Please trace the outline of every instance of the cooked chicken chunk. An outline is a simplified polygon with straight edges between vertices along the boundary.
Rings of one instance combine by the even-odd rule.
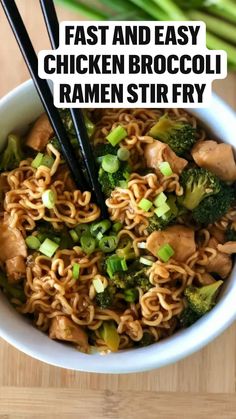
[[[12,258],[7,260],[6,263],[6,269],[8,280],[11,283],[16,283],[20,281],[25,275],[26,271],[25,259],[21,256],[16,256]]]
[[[68,341],[76,343],[79,347],[85,351],[88,349],[88,338],[86,334],[82,328],[74,323],[71,319],[65,316],[57,316],[52,319],[51,326],[50,325],[49,335],[51,339],[55,339],[59,340]]]
[[[46,114],[44,113],[37,119],[30,131],[27,137],[26,141],[26,145],[34,149],[35,150],[40,151],[44,149],[47,144],[49,140],[53,135],[53,129]]]
[[[5,220],[0,222],[0,261],[5,262],[9,259],[15,258],[17,256],[22,256],[23,258],[27,258],[27,251],[25,242],[23,237],[20,231],[16,228],[10,228],[7,220]]]
[[[166,160],[170,165],[174,173],[180,174],[188,163],[185,159],[178,157],[171,149],[168,145],[157,140],[154,140],[154,142],[146,145],[144,152],[144,156],[146,160],[147,167],[149,167],[157,169],[159,164]]]
[[[172,247],[175,252],[173,258],[177,261],[183,262],[187,260],[196,250],[196,246],[194,234],[194,230],[190,228],[180,225],[176,225],[167,228],[166,230],[153,232],[147,239],[147,249],[155,256],[157,256],[157,253],[161,246],[168,244]]]
[[[219,274],[223,279],[227,277],[229,274],[232,268],[232,261],[231,257],[227,254],[220,251],[219,250],[218,248],[219,242],[213,237],[209,240],[208,247],[215,249],[217,252],[216,256],[210,259],[206,268],[207,272]]]
[[[221,230],[215,226],[213,224],[210,228],[209,226],[209,231],[214,238],[220,243],[224,243],[225,241],[225,231]]]
[[[210,170],[220,178],[225,181],[236,181],[236,165],[235,161],[232,147],[230,145],[223,143],[218,143],[215,141],[210,140],[208,141],[200,141],[196,143],[192,150],[192,156],[197,165],[203,168]]]

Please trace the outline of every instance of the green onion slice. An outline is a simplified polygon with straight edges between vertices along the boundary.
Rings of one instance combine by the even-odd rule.
[[[159,164],[159,169],[162,174],[167,177],[172,175],[173,173],[173,172],[169,163],[170,162],[163,162]]]
[[[138,207],[142,209],[143,211],[148,212],[149,210],[153,205],[153,203],[149,200],[144,198],[143,197],[139,203],[138,202]]]
[[[49,258],[53,256],[56,251],[59,247],[59,244],[58,244],[47,238],[44,241],[41,245],[39,249],[40,252]]]
[[[100,329],[99,328],[100,334],[101,336],[104,341],[109,349],[114,352],[118,350],[119,349],[120,339],[117,329],[113,321],[104,321]]]
[[[52,156],[48,155],[44,155],[41,163],[40,166],[42,165],[47,167],[50,168],[52,167],[54,162],[54,158]]]
[[[117,172],[120,166],[120,164],[119,159],[115,156],[111,154],[108,154],[104,156],[102,160],[102,167],[105,172],[112,174]]]
[[[55,205],[56,200],[56,196],[54,192],[50,189],[49,189],[44,192],[43,191],[42,197],[42,201],[45,207],[49,209],[52,209]]]
[[[41,165],[42,161],[44,156],[43,153],[38,153],[33,161],[32,160],[31,166],[36,169]]]
[[[72,229],[72,230],[69,231],[69,233],[72,239],[75,243],[79,241],[79,237],[76,231]]]
[[[32,236],[28,236],[25,240],[25,244],[26,242],[27,247],[33,250],[38,250],[41,244],[40,240],[35,236],[31,235]]]
[[[74,263],[72,269],[72,277],[76,280],[80,279],[79,278],[80,272],[80,264],[78,263]]]
[[[111,255],[107,260],[106,264],[107,268],[107,272],[110,278],[114,277],[113,276],[116,272],[125,271],[128,269],[126,262],[124,257],[120,257],[117,255]]]
[[[101,239],[103,235],[106,231],[110,229],[111,225],[111,221],[109,220],[102,220],[102,221],[92,224],[90,228],[90,233],[99,240]],[[102,236],[101,235],[102,233]]]
[[[119,125],[110,132],[106,138],[114,148],[120,141],[121,141],[125,138],[126,138],[128,134],[124,127],[123,127]]]
[[[167,213],[170,209],[169,205],[166,203],[163,204],[159,207],[154,210],[154,213],[158,216],[156,217],[161,217]]]
[[[91,235],[87,234],[83,234],[80,239],[80,242],[82,250],[87,254],[90,254],[94,252],[96,248],[96,240]]]
[[[156,207],[159,207],[163,205],[167,200],[167,196],[162,192],[155,198],[154,202],[153,202]]]
[[[144,257],[140,257],[139,261],[141,261],[139,262],[147,266],[151,266],[153,265],[153,261],[149,259]]]
[[[100,278],[95,278],[94,280],[93,278],[93,282],[92,280],[95,289],[97,293],[101,293],[104,292],[104,285]]]
[[[128,160],[130,156],[130,152],[127,148],[123,147],[120,147],[117,152],[117,156],[119,160],[123,161],[127,161]]]
[[[116,236],[112,235],[113,236],[109,235],[111,236],[104,236],[99,242],[99,249],[105,253],[109,253],[114,251],[116,248],[118,244],[118,240]]]
[[[82,223],[83,224],[78,224],[78,225],[74,227],[74,229],[79,237],[81,237],[83,234],[88,233],[89,233],[89,231],[90,229],[88,224],[84,224]]]
[[[115,233],[117,233],[121,230],[123,226],[122,223],[118,222],[117,222],[113,224],[112,229]]]
[[[168,262],[169,260],[174,254],[175,253],[172,247],[167,243],[160,247],[157,253],[157,256],[164,262]]]

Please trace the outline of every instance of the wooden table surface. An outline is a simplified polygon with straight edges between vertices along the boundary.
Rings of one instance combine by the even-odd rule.
[[[50,419],[56,417],[60,419],[75,418],[98,419],[102,418],[115,419],[135,418],[182,419],[212,418],[217,419],[236,419],[236,325],[233,325],[224,333],[212,343],[199,352],[178,363],[161,369],[146,373],[119,376],[115,375],[102,375],[73,372],[52,367],[32,359],[0,340],[0,419],[19,419]],[[0,97],[25,80],[29,77],[22,59],[19,53],[14,39],[8,27],[5,17],[0,11]],[[46,48],[49,44],[43,26],[37,0],[17,0],[37,50]],[[226,80],[214,82],[214,90],[236,109],[236,75],[230,74]],[[70,19],[78,17],[64,10],[59,9],[60,19]]]

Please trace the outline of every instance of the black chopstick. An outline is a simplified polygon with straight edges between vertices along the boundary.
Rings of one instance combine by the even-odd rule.
[[[38,59],[24,24],[15,2],[14,0],[0,0],[8,20],[29,70],[41,100],[46,111],[55,133],[58,139],[64,156],[70,168],[77,186],[77,187],[86,189],[86,181],[80,168],[69,140],[64,126],[62,122],[58,111],[53,104],[53,98],[49,87],[47,81],[39,78],[38,73]]]
[[[74,124],[76,134],[76,138],[78,142],[81,151],[91,187],[93,191],[97,201],[101,209],[102,216],[107,218],[107,208],[105,204],[104,197],[102,192],[101,187],[98,181],[98,176],[96,164],[92,149],[85,124],[83,114],[80,109],[70,109],[72,120]],[[47,27],[49,37],[53,49],[57,49],[59,46],[59,24],[56,11],[53,0],[40,0],[40,3],[44,17],[45,22]]]

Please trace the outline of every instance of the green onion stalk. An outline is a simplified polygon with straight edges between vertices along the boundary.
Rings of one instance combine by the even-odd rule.
[[[236,14],[236,4],[231,0],[216,0],[212,1],[202,0],[111,0],[96,0],[96,6],[87,6],[86,1],[74,0],[55,0],[56,4],[65,6],[76,12],[80,13],[89,19],[96,20],[138,20],[142,19],[146,20],[169,21],[202,20],[206,23],[207,29],[207,44],[208,48],[217,50],[222,49],[227,52],[229,68],[236,70],[236,38],[235,34]]]

